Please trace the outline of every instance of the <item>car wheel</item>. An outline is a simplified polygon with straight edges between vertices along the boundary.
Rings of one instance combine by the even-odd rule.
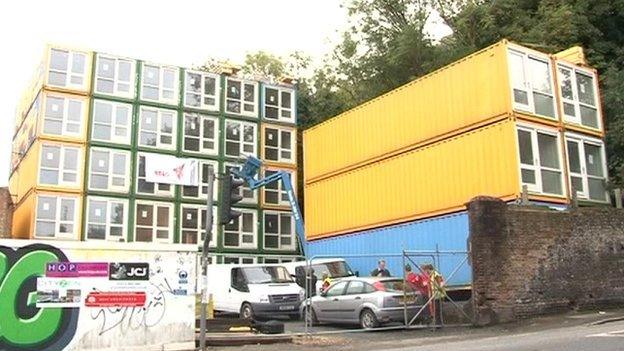
[[[249,303],[243,303],[243,305],[241,307],[239,315],[241,319],[251,320],[254,319],[254,315],[252,307]]]
[[[366,309],[361,312],[360,317],[360,326],[364,329],[371,329],[376,328],[379,324],[379,323],[376,316],[373,311],[369,309]]]

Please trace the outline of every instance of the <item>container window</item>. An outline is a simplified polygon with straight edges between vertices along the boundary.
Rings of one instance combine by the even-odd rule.
[[[265,127],[264,134],[264,158],[267,160],[288,163],[294,163],[294,149],[293,151],[295,133],[291,130],[274,127]]]
[[[203,245],[203,240],[205,239],[206,231],[206,211],[205,206],[193,205],[188,205],[182,204],[181,209],[180,229],[181,235],[180,242],[184,244],[196,244]],[[209,244],[212,247],[216,247],[217,230],[216,219],[216,207],[213,206],[213,217],[212,238]]]
[[[112,95],[127,98],[134,98],[134,81],[136,65],[135,61],[131,60],[97,54],[95,92],[101,94]]]
[[[246,183],[241,187],[239,189],[239,195],[243,197],[240,203],[249,204],[257,204],[258,200],[258,190],[251,190]],[[236,169],[240,169],[240,167],[236,165],[229,163],[225,163],[225,171],[230,170]]]
[[[61,96],[48,95],[45,99],[45,106],[43,128],[43,134],[70,136],[80,136],[82,129],[82,120],[84,101],[81,99],[74,99]]]
[[[607,168],[604,148],[604,144],[601,140],[570,133],[566,133],[566,143],[570,175],[571,191],[576,191],[579,198],[588,199],[593,201],[608,202],[608,195],[606,187],[607,177]]]
[[[130,145],[130,125],[132,116],[133,105],[122,103],[118,103],[101,100],[94,100],[93,109],[92,128],[92,140]]]
[[[295,249],[295,244],[294,221],[291,214],[286,212],[282,212],[264,211],[264,249],[289,250]]]
[[[218,163],[215,161],[208,161],[203,160],[199,161],[200,167],[199,166],[200,176],[200,186],[182,186],[182,197],[190,199],[205,200],[207,199],[208,185],[208,173],[209,167],[212,167],[214,174],[218,174]],[[213,186],[213,200],[217,202],[217,191],[218,187],[215,179]]]
[[[223,243],[224,247],[251,248],[257,248],[257,213],[255,210],[238,208],[239,209],[235,209],[243,214],[224,226]]]
[[[560,158],[561,153],[559,143],[559,137],[556,131],[550,131],[537,129],[530,127],[519,126],[517,132],[519,158],[520,162],[520,172],[522,184],[527,186],[531,192],[550,195],[563,195],[563,187],[562,170]]]
[[[228,256],[224,256],[223,259],[223,263],[226,264],[252,264],[256,263],[256,258],[254,257],[248,257]],[[267,262],[265,261],[265,263],[269,263]]]
[[[289,206],[290,204],[286,190],[283,187],[282,182],[272,182],[263,186],[264,196],[264,204],[270,205],[285,206]],[[275,170],[264,170],[264,176],[267,177],[272,176],[278,172]],[[293,179],[290,180],[293,185],[297,182]],[[291,172],[291,178],[293,175]]]
[[[553,81],[551,73],[550,63],[547,57],[539,57],[517,50],[510,49],[508,52],[509,64],[509,70],[514,108],[521,111],[552,119],[556,119],[556,114],[555,101],[553,91]]]
[[[252,123],[243,122],[228,120],[226,123],[225,152],[225,156],[238,158],[257,154],[256,148],[257,142],[257,125]]]
[[[218,111],[219,109],[220,91],[219,84],[219,76],[201,72],[191,71],[187,71],[185,77],[184,106],[192,108],[203,109],[214,111]]]
[[[226,101],[225,112],[233,114],[251,117],[257,117],[257,103],[258,87],[257,83],[230,78],[226,78]]]
[[[136,230],[135,241],[140,242],[149,242],[172,243],[173,223],[173,204],[167,203],[137,201],[136,206],[135,220],[136,224]]]
[[[89,185],[90,190],[110,191],[128,193],[130,182],[129,171],[130,167],[129,163],[130,157],[130,152],[126,151],[100,148],[92,148],[90,152]]]
[[[59,145],[48,145],[42,144],[39,173],[39,183],[43,185],[60,185],[79,186],[78,167],[80,161],[81,153],[79,148]]]
[[[178,68],[167,66],[144,64],[142,69],[141,94],[141,100],[154,101],[174,105],[178,105],[178,97],[179,93],[178,88],[179,71]]]
[[[151,108],[145,107],[141,107],[139,121],[139,138],[138,145],[140,146],[170,150],[175,150],[176,146],[176,120],[177,112],[173,110]]]
[[[91,240],[105,240],[117,242],[122,242],[126,240],[127,230],[127,214],[128,204],[126,200],[122,200],[109,198],[103,198],[89,197],[87,203],[86,239]]]
[[[265,119],[290,123],[295,123],[295,114],[293,109],[294,103],[294,90],[289,88],[268,86],[264,86],[264,103],[263,116]]]
[[[51,49],[49,63],[47,84],[52,86],[82,89],[86,89],[86,65],[87,55],[84,53],[58,49]]]
[[[41,195],[37,197],[37,208],[35,230],[34,236],[38,238],[75,238],[77,233],[76,228],[74,224],[76,220],[77,212],[78,207],[76,203],[77,199],[71,197],[49,196]]]
[[[170,184],[166,184],[149,182],[146,179],[145,156],[146,154],[140,152],[137,156],[137,178],[136,191],[138,194],[155,195],[167,197],[173,197],[174,193],[174,186]]]
[[[185,113],[184,118],[184,134],[183,151],[213,155],[218,155],[218,140],[217,136],[218,126],[218,119],[214,117],[193,113]]]
[[[564,113],[564,117],[567,122],[578,124],[591,128],[600,129],[601,127],[597,104],[597,90],[596,77],[593,72],[578,68],[559,64],[557,69],[559,81],[560,93],[562,97],[562,106]]]

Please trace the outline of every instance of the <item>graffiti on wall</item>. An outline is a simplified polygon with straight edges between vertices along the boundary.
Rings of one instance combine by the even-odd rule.
[[[79,308],[36,308],[36,283],[37,277],[44,276],[46,264],[50,262],[67,261],[67,258],[62,251],[52,246],[43,244],[34,244],[15,249],[0,245],[0,309],[3,315],[0,319],[0,350],[61,350],[70,343],[76,331],[79,313]]]

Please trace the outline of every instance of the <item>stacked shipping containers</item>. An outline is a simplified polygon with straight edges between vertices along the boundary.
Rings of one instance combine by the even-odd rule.
[[[370,252],[372,247],[383,247],[382,252],[400,253],[402,249],[421,250],[431,249],[466,250],[468,230],[464,204],[476,195],[488,195],[511,201],[519,198],[524,184],[528,187],[530,199],[561,208],[570,202],[572,187],[584,203],[608,203],[608,195],[604,189],[607,177],[603,127],[596,71],[585,65],[580,48],[568,50],[558,55],[548,55],[506,41],[502,41],[329,120],[304,132],[305,206],[306,232],[310,241],[307,254],[328,254],[341,255]],[[469,283],[469,268],[465,266],[453,283]],[[375,265],[372,261],[359,260],[355,269],[368,271]]]
[[[271,84],[230,74],[216,74],[100,53],[49,46],[35,82],[25,95],[18,109],[10,185],[16,204],[12,237],[42,239],[97,240],[202,244],[205,228],[208,166],[222,174],[227,167],[238,167],[248,154],[258,156],[268,165],[264,173],[279,169],[290,170],[295,177],[296,126],[295,89],[289,81]],[[220,229],[214,224],[211,250],[220,262],[266,262],[289,261],[298,255],[294,222],[280,188],[272,187],[259,191],[242,190],[245,200],[240,204],[241,217]],[[145,171],[146,158],[157,160],[161,155],[198,159],[200,186],[180,186],[147,182]],[[215,182],[213,214],[217,214],[219,199]]]

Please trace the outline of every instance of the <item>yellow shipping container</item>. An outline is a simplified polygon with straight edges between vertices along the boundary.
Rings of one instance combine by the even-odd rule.
[[[541,123],[555,127],[562,127],[562,113],[566,116],[565,121],[579,126],[597,136],[603,136],[596,75],[594,71],[572,64],[567,64],[567,71],[556,64],[553,56],[514,44],[505,40],[418,79],[305,131],[303,136],[304,148],[305,185],[414,149],[422,147],[510,117]],[[564,79],[563,74],[569,75],[570,70],[578,73],[575,77]],[[569,97],[566,104],[560,103],[562,93]]]
[[[565,188],[560,132],[555,129],[541,129],[535,132],[532,125],[527,123],[518,124],[512,117],[467,133],[385,159],[305,186],[305,221],[307,237],[311,239],[337,235],[462,210],[466,202],[476,195],[487,195],[509,200],[519,197],[522,186],[520,168],[524,173],[524,183],[529,182],[531,177],[539,180],[534,182],[537,188],[529,187],[534,199],[565,203],[567,194]],[[522,141],[528,135],[528,145],[540,143],[541,168],[529,165],[521,167],[517,133],[522,133]],[[546,157],[555,158],[549,163]],[[522,142],[523,151],[527,144]]]
[[[34,189],[45,191],[58,191],[72,193],[81,193],[83,188],[84,154],[85,148],[83,144],[67,143],[38,139],[33,144],[10,177],[9,182],[9,188],[16,202],[19,202]]]
[[[15,207],[12,224],[12,237],[18,239],[49,239],[72,240],[80,240],[80,226],[82,215],[82,196],[79,194],[31,190]]]

